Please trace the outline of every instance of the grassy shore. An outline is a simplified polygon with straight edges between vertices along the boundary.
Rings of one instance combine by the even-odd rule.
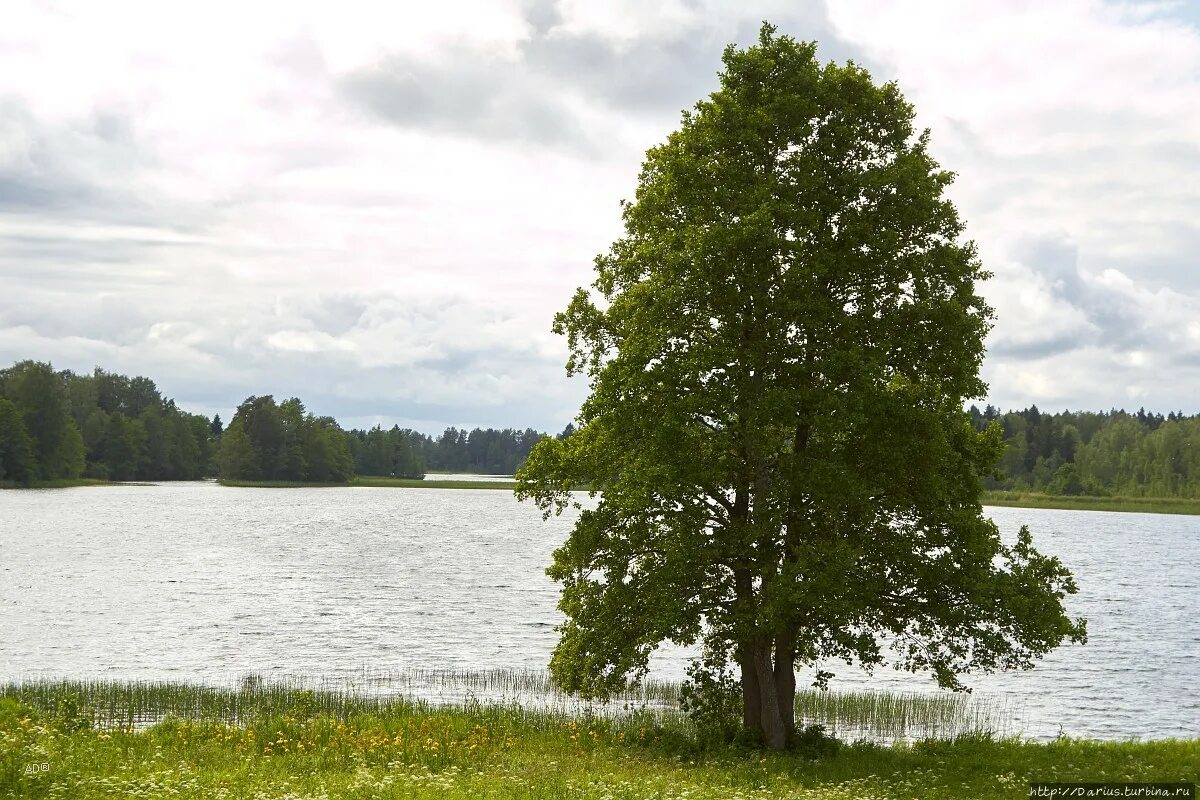
[[[196,707],[191,715],[170,715],[147,727],[97,724],[88,700],[68,685],[15,686],[0,690],[0,796],[38,798],[305,798],[592,798],[604,800],[711,798],[841,800],[874,798],[1025,798],[1030,781],[1195,781],[1200,779],[1200,740],[1104,743],[1064,739],[1047,744],[977,735],[912,743],[835,745],[816,736],[793,752],[770,754],[731,745],[705,744],[686,720],[634,712],[608,718],[475,704],[437,708],[404,701],[353,702],[302,691],[226,693],[223,708],[237,708],[236,719]],[[109,695],[135,694],[128,685],[115,684]],[[155,691],[140,694],[152,704]]]
[[[1032,492],[993,491],[984,493],[983,505],[1054,509],[1152,513],[1193,515],[1200,514],[1200,499],[1174,498],[1124,497],[1062,496]]]
[[[339,487],[411,488],[460,489],[503,489],[511,492],[516,484],[511,481],[481,481],[395,478],[385,477],[357,476],[348,483],[311,483],[287,481],[257,481],[222,479],[218,481],[222,486],[257,488],[316,488]]]
[[[0,489],[45,489],[66,488],[86,486],[96,486],[121,485],[104,480],[87,478],[77,478],[75,479],[61,479],[41,481],[35,481],[27,484],[8,481],[0,481]]]

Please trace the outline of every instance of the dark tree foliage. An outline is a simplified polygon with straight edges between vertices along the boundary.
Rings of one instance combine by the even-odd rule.
[[[363,475],[405,477],[421,477],[428,471],[512,475],[526,460],[533,446],[547,434],[530,429],[461,429],[450,426],[437,439],[410,429],[393,428],[385,431],[378,426],[368,431],[354,430],[349,433],[351,450],[354,456],[356,473]]]
[[[84,476],[112,480],[188,480],[217,475],[242,479],[341,483],[354,474],[420,479],[428,468],[444,471],[511,474],[522,465],[534,444],[545,435],[531,429],[448,429],[437,439],[413,430],[399,428],[343,431],[331,417],[313,417],[296,398],[277,404],[272,396],[251,396],[242,403],[227,430],[219,414],[210,418],[181,411],[172,400],[163,398],[152,379],[129,377],[96,368],[90,376],[55,370],[49,365],[26,360],[0,372],[0,397],[10,400],[17,416],[1,434],[0,452],[6,472],[0,479],[8,483]]]
[[[431,441],[428,437],[410,429],[403,429],[395,426],[388,431],[376,426],[368,431],[353,430],[348,433],[349,446],[354,459],[355,471],[359,475],[407,478],[421,478],[425,476],[424,450],[427,443]]]
[[[192,480],[213,474],[212,455],[215,443],[205,418],[180,411],[172,400],[163,398],[152,380],[144,377],[131,378],[97,369],[89,376],[66,371],[56,372],[50,365],[25,360],[0,373],[0,394],[9,398],[21,411],[38,466],[34,472],[36,479],[67,479],[82,476],[114,480]]]
[[[427,468],[438,471],[506,475],[513,474],[526,460],[533,446],[546,435],[530,428],[524,430],[508,429],[501,430],[476,428],[471,431],[450,427],[436,440],[428,439],[423,448]]]
[[[219,415],[209,418],[179,410],[172,400],[163,398],[151,378],[122,376],[98,368],[90,375],[54,370],[51,365],[24,360],[0,372],[0,396],[12,404],[0,444],[0,481],[19,482],[84,476],[113,480],[187,480],[217,475],[216,455],[225,427]],[[1005,413],[991,405],[968,409],[973,426],[981,432],[996,422],[1005,445],[998,471],[984,478],[985,488],[1099,496],[1200,497],[1200,417],[1175,410],[1165,415],[1144,410],[1064,411],[1050,414],[1035,407]],[[422,477],[427,469],[512,475],[544,434],[528,429],[448,429],[437,438],[409,429],[377,427],[369,431],[355,430],[344,433],[356,475]],[[281,477],[309,473],[301,440],[291,437],[290,466],[266,465]],[[269,449],[270,426],[255,425],[258,450]],[[571,422],[555,438],[566,439],[577,430]],[[238,473],[261,475],[261,468],[242,465]],[[315,471],[335,474],[325,468],[318,452]],[[236,440],[229,449],[235,455],[242,449]],[[288,419],[296,427],[294,408]]]
[[[223,434],[217,460],[220,477],[227,479],[324,483],[346,483],[354,476],[354,462],[347,435],[331,417],[317,417],[307,412],[299,398],[291,398],[278,405],[271,395],[247,398],[240,406]]]
[[[32,444],[25,427],[20,410],[10,400],[0,397],[0,481],[20,483],[29,483],[38,472]]]
[[[1115,409],[1107,412],[1067,411],[1051,414],[1034,407],[1002,414],[990,405],[982,412],[974,405],[969,410],[974,426],[981,432],[993,424],[997,425],[1006,445],[997,472],[984,480],[988,489],[1027,490],[1070,495],[1200,498],[1200,417],[1184,415],[1182,411],[1162,415],[1140,409],[1135,413]]]
[[[8,398],[18,408],[33,450],[36,479],[46,480],[78,478],[82,473],[85,465],[83,440],[71,414],[71,399],[64,373],[57,373],[50,364],[31,361],[23,361],[0,373],[0,395]]]

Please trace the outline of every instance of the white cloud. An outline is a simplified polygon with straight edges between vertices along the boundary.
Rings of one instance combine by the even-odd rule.
[[[1200,307],[1200,150],[1194,138],[1200,127],[1200,31],[1159,5],[1070,0],[1055,3],[851,2],[830,3],[830,15],[840,35],[866,52],[877,77],[895,78],[917,109],[919,122],[932,128],[934,154],[960,176],[952,192],[985,263],[997,275],[983,290],[999,314],[985,370],[995,398],[1010,406],[1052,398],[1077,408],[1125,404],[1135,383],[1139,400],[1161,409],[1190,405],[1200,382],[1195,344],[1184,332]]]

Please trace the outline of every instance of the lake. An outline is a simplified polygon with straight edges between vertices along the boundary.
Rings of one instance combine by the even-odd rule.
[[[544,668],[555,640],[557,587],[544,574],[551,552],[570,530],[570,518],[542,520],[538,510],[501,490],[334,488],[288,490],[227,488],[204,482],[0,492],[0,682],[36,677],[156,679],[227,684],[246,674],[322,676],[335,679],[391,670],[433,669]],[[978,697],[1008,709],[1010,731],[1047,739],[1059,733],[1094,738],[1200,737],[1200,576],[1200,517],[990,507],[988,511],[1008,537],[1028,523],[1041,550],[1058,555],[1074,572],[1082,591],[1069,601],[1071,614],[1089,617],[1089,644],[1060,648],[1031,672],[973,677]],[[929,678],[886,670],[869,677],[835,664],[835,688],[938,691]],[[681,679],[688,654],[673,649],[656,657],[654,675]]]

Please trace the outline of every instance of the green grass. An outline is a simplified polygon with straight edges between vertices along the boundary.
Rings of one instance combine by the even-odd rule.
[[[8,481],[0,481],[0,489],[43,489],[66,488],[88,486],[108,486],[131,485],[127,483],[110,482],[106,480],[86,478],[77,478],[75,479],[60,479],[40,481],[35,481],[28,484],[21,484]]]
[[[515,486],[515,481],[466,481],[435,479],[418,480],[397,478],[357,476],[351,485],[387,488],[431,488],[503,489],[511,492]]]
[[[983,505],[1054,509],[1175,514],[1200,514],[1200,499],[1178,498],[1063,496],[1021,491],[989,491],[984,494]]]
[[[231,487],[258,488],[315,488],[338,487],[409,488],[464,489],[500,489],[512,491],[515,486],[515,482],[484,481],[430,480],[366,476],[357,476],[348,483],[312,483],[289,481],[257,481],[224,479],[218,480],[221,485]]]
[[[606,798],[610,800],[708,798],[843,800],[868,798],[1024,798],[1029,781],[1195,781],[1200,779],[1200,740],[1113,743],[1065,740],[1044,744],[979,735],[889,744],[859,742],[833,751],[826,749],[770,754],[729,745],[703,745],[686,719],[633,712],[608,717],[474,703],[438,708],[408,701],[250,685],[236,691],[158,684],[23,684],[0,689],[0,796],[38,798],[328,798]],[[114,721],[128,712],[120,703],[135,703],[137,713],[171,714],[146,727]]]

